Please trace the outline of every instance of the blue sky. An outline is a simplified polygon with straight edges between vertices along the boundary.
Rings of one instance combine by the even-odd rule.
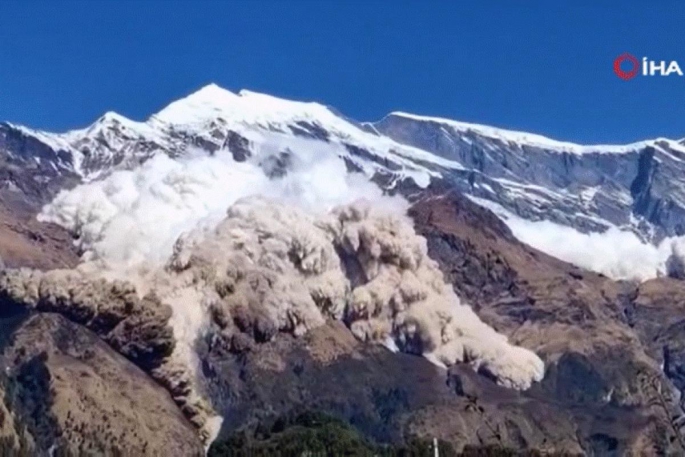
[[[376,120],[394,109],[535,132],[563,140],[599,143],[625,142],[659,136],[685,138],[685,77],[641,77],[622,82],[612,71],[613,60],[624,51],[658,60],[678,60],[685,71],[685,2],[667,1],[455,1],[254,1],[228,2],[195,1],[7,1],[0,4],[0,119],[55,131],[87,125],[108,109],[141,120],[168,103],[211,81],[234,91],[244,88],[290,98],[321,101],[358,120]]]

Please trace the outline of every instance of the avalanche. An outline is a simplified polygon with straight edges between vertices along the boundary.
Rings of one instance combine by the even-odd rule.
[[[285,135],[253,133],[250,137],[254,154],[245,162],[236,162],[226,149],[209,156],[198,152],[177,160],[159,155],[134,170],[113,172],[109,177],[62,192],[41,212],[40,220],[56,222],[75,233],[84,258],[77,272],[85,277],[126,280],[135,286],[140,297],[151,294],[173,310],[171,321],[177,343],[168,365],[185,367],[185,375],[195,387],[189,398],[202,397],[202,381],[194,348],[196,338],[207,332],[244,332],[260,340],[272,338],[278,331],[300,335],[330,319],[344,319],[358,338],[382,344],[391,339],[400,350],[421,354],[441,366],[464,362],[490,373],[503,385],[524,390],[544,376],[544,363],[532,352],[509,344],[506,338],[485,324],[457,297],[427,253],[425,240],[417,235],[404,214],[408,204],[401,198],[387,197],[362,173],[348,173],[340,146]],[[285,152],[289,157],[280,173],[273,174],[268,164]]]

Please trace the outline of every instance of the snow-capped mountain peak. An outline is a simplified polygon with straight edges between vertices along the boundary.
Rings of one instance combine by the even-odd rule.
[[[188,96],[172,103],[151,117],[149,121],[150,125],[170,125],[177,128],[204,125],[209,122],[214,121],[229,123],[236,123],[270,125],[280,125],[299,120],[315,120],[323,118],[331,119],[334,115],[324,106],[317,103],[292,101],[243,89],[236,94],[215,84],[209,84],[196,91]]]
[[[239,97],[235,94],[214,84],[209,84],[183,98],[173,102],[157,113],[152,116],[148,122],[154,125],[158,123],[177,125],[190,125],[204,122],[211,119],[229,115],[235,112]]]
[[[134,121],[129,119],[124,116],[112,111],[108,111],[93,123],[87,127],[82,129],[72,130],[61,135],[65,139],[71,143],[84,139],[86,137],[92,137],[100,135],[107,135],[107,131],[116,131],[130,138],[135,136],[148,135],[152,134],[153,130],[147,123]]]

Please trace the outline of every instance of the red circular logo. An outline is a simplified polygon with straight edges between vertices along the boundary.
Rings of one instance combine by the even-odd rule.
[[[613,66],[614,71],[618,77],[624,80],[628,80],[636,76],[638,73],[640,65],[638,59],[632,55],[628,53],[624,53],[615,59]],[[632,68],[628,71],[624,71],[620,66],[625,62],[631,62]]]

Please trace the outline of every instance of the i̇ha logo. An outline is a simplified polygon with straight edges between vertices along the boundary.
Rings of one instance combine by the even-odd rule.
[[[640,61],[634,56],[628,53],[624,53],[615,59],[613,65],[614,71],[618,77],[624,80],[629,80],[640,74],[644,76],[668,76],[674,74],[678,76],[684,76],[677,61],[674,60],[669,63],[666,61],[656,61],[650,60],[646,57],[642,57],[642,63],[640,66]]]

